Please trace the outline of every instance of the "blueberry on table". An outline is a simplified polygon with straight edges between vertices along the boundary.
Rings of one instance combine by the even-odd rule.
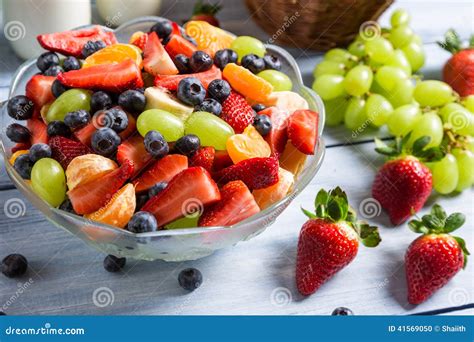
[[[222,102],[227,99],[231,92],[231,88],[228,82],[224,80],[220,79],[217,79],[210,82],[207,89],[210,97],[220,102]]]
[[[169,150],[168,144],[164,138],[162,134],[155,130],[151,130],[147,132],[144,138],[144,142],[145,148],[153,157],[157,158],[161,158],[168,154]]]
[[[50,52],[46,52],[42,54],[37,58],[36,65],[41,72],[44,72],[51,67],[59,65],[60,61],[58,56],[56,53]]]
[[[64,123],[71,129],[76,129],[84,126],[88,124],[91,119],[90,113],[85,110],[78,110],[76,111],[70,112],[65,115],[64,119]]]
[[[7,111],[10,117],[17,120],[26,120],[31,118],[33,114],[34,108],[34,103],[27,97],[23,95],[18,95],[8,100]]]
[[[253,125],[260,134],[260,135],[264,136],[268,134],[271,130],[272,129],[271,118],[266,115],[258,115],[258,113],[255,117]]]
[[[28,266],[27,259],[23,255],[19,254],[11,254],[6,257],[2,260],[1,267],[1,272],[9,278],[14,278],[19,277],[25,274],[27,270]]]
[[[108,157],[113,155],[116,151],[121,142],[121,139],[115,131],[111,128],[105,127],[106,128],[101,128],[95,131],[92,136],[91,140],[91,144],[92,148],[97,154]]]
[[[43,158],[50,158],[52,154],[52,153],[51,149],[49,145],[44,143],[39,143],[32,145],[29,150],[29,157],[32,163],[34,163],[39,160]]]
[[[165,182],[159,182],[154,185],[148,190],[148,197],[151,198],[155,196],[166,188],[168,184]]]
[[[119,133],[125,130],[128,126],[128,117],[124,110],[123,110],[119,107],[114,107],[105,111],[103,120],[105,121],[104,126],[108,127],[114,130],[115,132]]]
[[[191,134],[189,134],[182,137],[175,142],[174,148],[178,153],[191,157],[194,153],[198,151],[200,147],[200,140],[198,136]]]
[[[97,91],[92,94],[90,102],[91,113],[94,113],[100,110],[107,109],[111,108],[113,106],[113,102],[111,97],[110,96],[110,95],[103,91]]]
[[[238,56],[236,52],[230,49],[223,49],[217,51],[214,56],[214,64],[221,69],[223,69],[227,64],[232,63],[236,63],[238,59]]]
[[[338,316],[343,316],[354,315],[352,311],[352,310],[349,309],[345,307],[338,307],[333,311],[331,315]]]
[[[241,61],[241,65],[252,72],[252,73],[256,74],[264,70],[265,68],[265,63],[263,59],[254,54],[248,54],[243,57]]]
[[[23,179],[30,179],[31,177],[31,172],[34,164],[31,160],[28,154],[24,154],[19,156],[15,159],[13,166],[14,168]]]
[[[168,37],[172,32],[172,25],[170,21],[166,19],[160,19],[151,27],[150,32],[155,32],[158,36],[159,38],[164,39]]]
[[[188,77],[181,80],[178,84],[177,95],[178,99],[188,105],[194,106],[201,103],[204,99],[206,95],[206,89],[203,87],[201,82],[196,78],[192,77]]]
[[[69,127],[62,121],[56,120],[50,122],[47,126],[47,134],[49,137],[58,136],[68,137],[70,135],[71,131]]]
[[[28,128],[20,124],[16,123],[13,123],[6,127],[6,134],[9,139],[14,142],[18,143],[27,142],[30,140],[31,134]]]
[[[210,55],[203,51],[199,50],[194,52],[189,60],[189,64],[190,66],[192,71],[196,73],[201,72],[207,71],[211,68],[213,64],[213,60],[210,56]]]
[[[181,271],[178,277],[178,281],[180,286],[184,289],[188,291],[193,291],[200,287],[203,281],[202,273],[198,270],[194,268],[188,268]]]
[[[191,72],[190,64],[189,62],[189,58],[186,56],[182,54],[179,54],[174,57],[174,63],[179,71],[180,74],[186,74]]]
[[[59,65],[53,65],[43,72],[43,75],[48,76],[56,76],[60,73],[64,71]]]
[[[62,66],[65,72],[66,71],[77,70],[81,68],[81,65],[79,61],[76,57],[70,56],[68,56],[63,62]]]
[[[281,63],[278,57],[268,54],[263,57],[263,58],[265,65],[265,69],[281,70]]]
[[[127,226],[127,230],[133,233],[139,233],[152,232],[158,230],[158,225],[155,216],[148,212],[142,211],[137,211],[132,217]]]
[[[253,110],[257,113],[258,113],[263,110],[266,109],[265,105],[261,104],[254,104],[252,107]]]
[[[111,255],[107,255],[109,256],[106,256],[103,262],[104,269],[109,272],[113,273],[118,272],[122,270],[126,263],[126,258],[119,258],[115,256]]]
[[[144,94],[138,90],[127,90],[119,95],[118,99],[118,103],[121,107],[127,111],[134,113],[140,113],[144,111],[146,104],[146,98]]]
[[[206,98],[202,103],[195,106],[194,111],[203,111],[211,113],[219,117],[222,111],[222,105],[216,100],[212,98]]]
[[[52,92],[55,98],[59,97],[59,96],[67,90],[69,89],[69,88],[63,85],[60,81],[56,79],[52,84],[51,89]]]

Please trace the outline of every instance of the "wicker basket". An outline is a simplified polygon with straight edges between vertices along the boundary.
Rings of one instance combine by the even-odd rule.
[[[345,46],[349,44],[358,32],[361,25],[365,22],[375,20],[389,7],[393,0],[245,0],[255,22],[271,36],[270,41],[292,46],[302,49],[311,49],[324,51],[337,46]]]

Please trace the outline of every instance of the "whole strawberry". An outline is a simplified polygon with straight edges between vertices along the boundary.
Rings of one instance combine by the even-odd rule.
[[[220,11],[221,7],[217,4],[204,4],[202,0],[198,0],[193,9],[193,15],[189,20],[205,21],[214,26],[219,27],[219,21],[215,18],[216,14]]]
[[[408,301],[412,304],[419,304],[423,302],[435,292],[442,287],[462,269],[466,264],[469,253],[466,247],[464,240],[458,237],[454,237],[449,234],[463,225],[465,221],[464,215],[460,213],[454,213],[448,216],[444,210],[436,203],[431,210],[431,214],[425,215],[419,220],[413,220],[408,223],[410,229],[417,233],[424,234],[412,242],[408,248],[405,257],[406,276],[408,288]]]
[[[445,42],[437,42],[441,47],[454,55],[448,60],[443,69],[443,80],[450,85],[459,95],[463,97],[474,94],[474,36],[471,37],[468,47],[464,48],[462,46],[462,41],[454,30],[450,29],[445,35]]]
[[[359,239],[366,247],[374,247],[379,244],[380,238],[377,228],[362,222],[357,222],[354,211],[349,207],[347,195],[338,187],[328,192],[322,189],[318,192],[315,203],[315,214],[303,209],[304,213],[310,218],[303,226],[300,232],[298,247],[296,269],[296,281],[299,292],[303,295],[309,295],[313,293],[324,283],[353,260],[358,253]]]
[[[432,175],[430,169],[421,161],[433,161],[440,160],[444,155],[438,147],[425,149],[430,140],[428,136],[422,137],[415,141],[412,148],[406,148],[406,146],[411,134],[407,134],[403,139],[397,138],[393,146],[388,146],[376,138],[376,151],[382,154],[389,156],[390,158],[381,168],[376,175],[372,189],[372,195],[388,213],[391,221],[394,225],[398,225],[404,222],[412,215],[417,212],[422,208],[432,191]]]

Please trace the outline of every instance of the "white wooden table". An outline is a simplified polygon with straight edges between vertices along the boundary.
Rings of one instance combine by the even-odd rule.
[[[67,233],[53,226],[21,196],[7,177],[4,170],[0,170],[0,258],[14,252],[24,254],[30,262],[29,274],[18,281],[0,276],[0,310],[12,315],[47,314],[299,314],[330,314],[335,307],[347,306],[357,314],[408,314],[424,312],[444,314],[474,314],[474,263],[472,262],[447,285],[426,302],[416,307],[407,304],[403,260],[405,249],[416,236],[405,227],[392,228],[384,211],[376,214],[370,221],[380,226],[383,242],[377,249],[370,250],[362,247],[355,261],[309,298],[301,298],[294,285],[295,258],[298,232],[305,219],[300,210],[300,206],[311,207],[316,193],[322,186],[327,189],[339,185],[347,191],[353,206],[357,209],[365,199],[370,198],[371,185],[375,173],[382,161],[374,151],[370,136],[361,136],[355,141],[350,139],[351,132],[338,128],[326,130],[324,135],[328,148],[322,169],[307,188],[267,231],[254,239],[197,261],[181,263],[128,261],[125,272],[117,274],[109,274],[102,268],[103,255]],[[439,39],[448,27],[455,27],[466,37],[472,30],[474,7],[470,2],[450,2],[446,1],[434,2],[418,1],[414,3],[400,2],[397,6],[409,8],[413,18],[413,27],[428,43]],[[265,34],[254,25],[240,2],[225,0],[222,15],[224,27],[239,34],[250,34],[265,38]],[[474,251],[473,221],[473,189],[458,196],[448,197],[431,197],[428,206],[438,200],[449,211],[463,211],[467,217],[467,223],[459,232]],[[14,57],[3,36],[0,36],[0,99],[5,99],[11,75],[21,61]],[[177,276],[184,267],[196,267],[204,274],[204,282],[201,288],[192,293],[186,293],[177,285]],[[311,70],[320,56],[312,52],[291,51],[298,59],[307,84],[311,83]],[[189,1],[164,1],[163,14],[173,19],[182,19],[186,15],[178,15],[184,7],[189,13]],[[426,73],[434,77],[439,74],[440,61],[446,56],[432,46],[429,50]],[[25,214],[15,219],[8,218],[3,209],[7,200],[20,199],[26,206]],[[110,289],[114,301],[103,308],[93,304],[93,292],[104,287]],[[381,18],[386,24],[390,10]]]

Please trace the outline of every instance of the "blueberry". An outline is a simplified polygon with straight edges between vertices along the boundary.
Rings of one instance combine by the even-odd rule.
[[[85,58],[100,50],[101,49],[106,47],[106,44],[103,42],[99,40],[100,41],[89,41],[83,46],[82,51],[82,56]]]
[[[118,103],[121,107],[130,112],[135,113],[140,113],[145,110],[146,102],[146,98],[144,94],[138,90],[127,90],[121,94],[118,98]]]
[[[17,120],[26,120],[31,118],[33,114],[34,108],[34,103],[27,97],[23,95],[18,95],[8,100],[7,111],[10,117]]]
[[[265,69],[281,70],[281,63],[277,56],[270,55],[268,54],[263,57],[263,58],[265,65]]]
[[[258,113],[266,108],[265,105],[261,104],[257,103],[259,104],[254,104],[252,107],[253,110],[257,113]]]
[[[53,94],[56,98],[58,97],[67,90],[68,90],[68,87],[64,86],[60,81],[56,79],[52,84],[51,89],[51,90]]]
[[[50,158],[52,154],[52,153],[51,149],[49,145],[44,143],[37,143],[33,145],[32,145],[29,150],[29,157],[32,163],[37,163],[35,162],[43,158]]]
[[[85,110],[79,110],[71,112],[70,112],[65,115],[64,119],[64,123],[71,129],[76,129],[84,126],[89,123],[91,119],[90,114]]]
[[[352,310],[349,309],[345,307],[338,307],[333,311],[331,315],[339,316],[343,316],[354,315],[352,311]]]
[[[207,71],[211,68],[213,64],[213,60],[210,56],[210,55],[203,51],[198,50],[194,52],[189,60],[189,64],[191,68],[192,71],[196,73],[201,72]]]
[[[70,135],[71,131],[70,129],[63,121],[55,120],[56,121],[51,121],[47,126],[47,133],[49,137],[56,136],[60,136],[67,137]]]
[[[222,106],[217,100],[210,98],[206,98],[202,103],[195,106],[194,110],[197,111],[203,111],[211,113],[219,117],[222,111]]]
[[[34,164],[33,163],[30,158],[28,154],[24,154],[19,156],[15,159],[13,166],[14,168],[23,179],[30,179],[31,177],[31,171]]]
[[[194,268],[188,268],[181,271],[178,277],[178,281],[180,286],[184,289],[189,291],[193,291],[200,287],[203,281],[202,273],[198,270]]]
[[[156,231],[158,226],[155,216],[148,212],[141,211],[136,212],[128,223],[127,230],[133,233],[140,233]]]
[[[211,81],[209,85],[207,91],[208,89],[209,96],[215,99],[220,102],[222,102],[227,99],[231,92],[231,88],[228,82],[224,80],[220,79],[216,79],[212,81]]]
[[[163,39],[168,37],[172,32],[172,25],[170,21],[166,19],[160,19],[151,27],[150,32],[155,32],[159,36],[158,37]]]
[[[159,182],[154,185],[148,190],[148,194],[149,198],[151,198],[155,196],[166,188],[168,184],[165,182]]]
[[[263,59],[254,54],[248,54],[243,57],[241,61],[241,65],[249,70],[253,73],[256,74],[264,70],[265,68],[265,63]]]
[[[66,71],[77,70],[81,68],[81,65],[79,61],[76,57],[70,56],[68,56],[63,62],[63,66],[62,64],[64,71]]]
[[[113,102],[110,96],[110,95],[103,91],[98,91],[94,93],[93,93],[91,97],[90,108],[91,106],[91,113],[94,113],[100,110],[107,109],[111,108],[113,106]]]
[[[188,57],[182,54],[177,54],[174,59],[174,63],[179,71],[180,74],[186,74],[191,72],[191,70]]]
[[[73,208],[72,203],[68,197],[59,207],[59,209],[73,214],[76,214]]]
[[[115,132],[119,133],[125,130],[128,126],[128,117],[126,113],[119,107],[114,107],[107,110],[103,113],[104,117],[103,120],[105,121],[104,124],[105,126],[110,128],[114,130]]]
[[[215,65],[221,69],[222,69],[229,63],[236,63],[238,59],[238,56],[236,52],[230,49],[223,49],[217,51],[214,57],[214,61]]]
[[[109,256],[106,256],[103,262],[104,269],[109,272],[113,273],[118,272],[122,270],[126,263],[126,258],[119,258],[115,256],[111,255],[107,255]]]
[[[9,278],[14,278],[19,277],[25,274],[28,268],[28,264],[27,260],[23,255],[19,254],[12,254],[5,257],[2,261],[1,266],[1,270],[4,275]]]
[[[206,95],[206,91],[199,80],[193,77],[188,77],[183,79],[179,82],[177,92],[177,96],[180,100],[186,104],[193,106],[197,105],[203,101]]]
[[[100,50],[106,47],[107,46],[104,41],[98,40],[100,41],[95,41],[94,43],[96,47],[96,51]]]
[[[185,155],[189,157],[193,155],[200,147],[200,140],[197,136],[192,134],[189,134],[182,137],[175,142],[174,149],[179,153]]]
[[[17,143],[28,142],[30,139],[31,134],[28,128],[20,124],[16,123],[11,123],[6,129],[6,134],[8,138],[12,141]]]
[[[157,158],[161,158],[165,156],[169,152],[169,148],[168,144],[162,135],[162,134],[155,130],[151,130],[147,132],[144,138],[144,142],[145,148],[153,157]]]
[[[254,119],[254,120],[253,124],[257,131],[263,136],[267,135],[271,130],[272,128],[271,118],[266,115],[259,115],[257,114]]]
[[[56,53],[50,52],[46,52],[42,54],[37,58],[36,65],[41,72],[45,72],[46,70],[52,66],[59,65],[60,61],[58,56]]]
[[[111,128],[105,127],[106,128],[101,128],[95,131],[92,136],[91,141],[91,145],[93,150],[98,154],[105,156],[111,156],[117,151],[117,147],[121,144],[121,139],[115,131]]]
[[[63,71],[62,67],[58,65],[53,65],[45,71],[44,70],[43,75],[48,76],[56,76]]]

